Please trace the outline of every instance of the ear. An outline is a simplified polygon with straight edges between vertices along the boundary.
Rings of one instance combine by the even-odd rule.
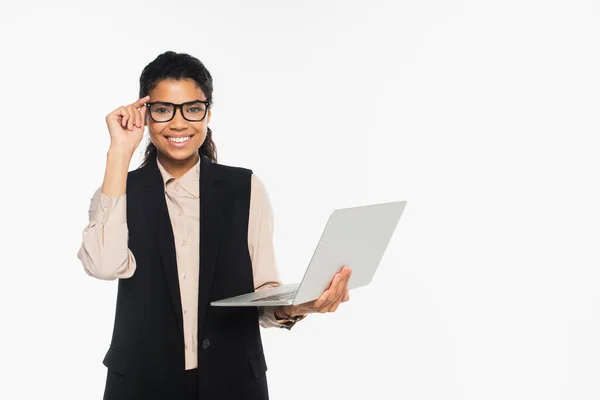
[[[208,109],[206,120],[208,124],[210,122],[211,114],[211,108]]]

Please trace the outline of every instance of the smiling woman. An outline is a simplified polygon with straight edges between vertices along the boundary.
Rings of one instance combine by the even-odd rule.
[[[173,71],[169,77],[157,76],[157,70],[163,66],[157,63],[148,65],[140,77],[140,97],[150,96],[146,106],[150,109],[149,115],[144,122],[148,123],[150,142],[146,149],[142,166],[146,165],[152,158],[157,156],[162,165],[168,170],[172,170],[175,177],[180,176],[198,162],[199,155],[203,154],[213,162],[217,161],[216,147],[212,139],[212,132],[208,126],[212,112],[211,108],[213,87],[211,75],[198,60],[199,66],[197,74],[191,73],[185,74],[185,71]]]
[[[88,275],[105,280],[119,279],[115,321],[111,343],[103,361],[107,369],[105,398],[115,400],[152,399],[268,399],[266,365],[259,327],[290,328],[309,313],[335,311],[340,303],[348,300],[347,285],[351,272],[346,269],[336,275],[331,285],[318,300],[296,306],[262,307],[209,307],[212,301],[281,285],[274,255],[273,240],[273,212],[264,183],[249,169],[218,164],[211,130],[212,76],[199,60],[186,54],[165,52],[145,67],[140,78],[140,98],[131,104],[117,108],[105,117],[111,138],[103,184],[91,199],[89,218],[78,255]],[[133,154],[141,140],[146,125],[150,137],[140,169],[127,171]]]

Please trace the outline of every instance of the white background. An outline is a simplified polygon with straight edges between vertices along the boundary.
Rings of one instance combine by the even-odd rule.
[[[291,330],[262,330],[272,399],[600,399],[600,312],[598,146],[600,94],[600,3],[594,1],[321,1],[120,2],[2,2],[0,17],[1,65],[2,192],[1,223],[2,254],[0,355],[0,399],[100,399],[104,387],[105,367],[101,363],[112,333],[117,283],[90,279],[76,258],[91,196],[102,180],[109,139],[104,116],[117,107],[137,100],[139,76],[144,66],[165,50],[189,53],[203,61],[215,79],[212,125],[221,163],[252,168],[265,182],[274,207],[276,256],[284,282],[300,280],[329,213],[335,208],[404,199],[408,205],[372,284],[352,292],[350,301],[333,314],[311,316]],[[136,154],[130,169],[138,167],[141,152]]]

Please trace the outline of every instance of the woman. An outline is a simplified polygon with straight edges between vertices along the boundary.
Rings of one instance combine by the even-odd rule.
[[[279,307],[210,307],[210,301],[281,285],[275,263],[272,236],[272,209],[262,181],[248,169],[217,164],[217,154],[210,127],[213,85],[211,75],[199,60],[189,55],[169,51],[162,54],[144,68],[140,78],[139,100],[108,113],[106,120],[111,139],[103,183],[91,200],[89,219],[78,255],[88,275],[105,280],[118,279],[118,295],[112,340],[103,362],[108,368],[104,399],[268,399],[266,367],[259,326],[290,328],[309,313],[333,312],[348,299],[347,285],[351,271],[343,267],[319,299],[302,305]],[[132,156],[141,141],[146,125],[150,139],[141,168],[127,172]]]

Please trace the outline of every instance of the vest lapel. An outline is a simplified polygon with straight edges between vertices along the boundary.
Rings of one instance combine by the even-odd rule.
[[[205,157],[201,155],[200,178],[199,182],[200,186],[200,267],[198,309],[198,326],[199,332],[202,332],[204,317],[209,301],[216,264],[219,240],[221,231],[223,204],[223,190],[220,184],[218,171],[215,165]]]
[[[164,189],[164,183],[159,169],[155,157],[152,157],[146,167],[146,178],[142,186],[146,187],[147,193],[142,196],[142,204],[148,220],[150,224],[158,246],[166,281],[177,320],[181,335],[183,336],[183,321],[180,291],[177,268],[175,244],[173,231],[167,207]]]
[[[200,331],[209,300],[217,256],[219,236],[221,227],[223,195],[217,170],[214,164],[205,157],[201,156],[199,187],[200,195],[200,238],[199,249],[200,261],[198,325]],[[173,307],[175,311],[180,331],[183,337],[183,323],[182,308],[178,275],[174,237],[165,197],[163,180],[154,156],[144,168],[144,177],[141,186],[146,187],[147,193],[141,196],[144,210],[156,239]]]

